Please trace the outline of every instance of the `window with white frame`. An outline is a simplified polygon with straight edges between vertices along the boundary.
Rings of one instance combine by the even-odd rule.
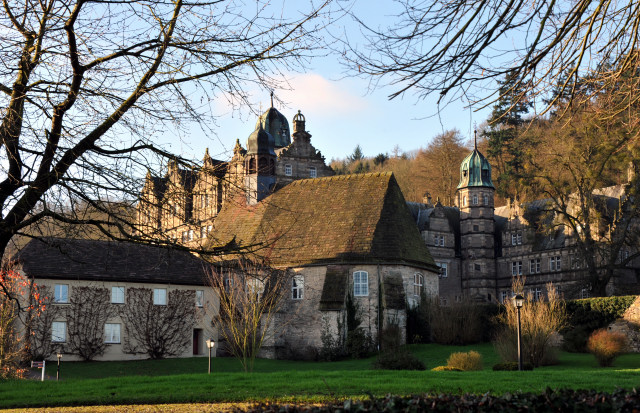
[[[436,265],[440,268],[440,272],[439,276],[443,278],[447,278],[448,276],[448,264],[443,262],[436,262]]]
[[[418,273],[414,274],[414,295],[417,296],[421,296],[422,292],[423,292],[424,278],[422,274],[421,273]]]
[[[537,259],[531,259],[530,262],[530,274],[533,274],[540,273],[541,269],[541,262],[540,258],[535,258]]]
[[[511,268],[512,276],[515,276],[522,275],[522,271],[523,265],[522,261],[513,261],[511,264]]]
[[[204,291],[202,290],[196,290],[195,293],[195,303],[196,307],[203,307],[204,299]]]
[[[489,205],[489,195],[485,194],[483,196],[484,205]]]
[[[309,177],[312,178],[316,178],[317,176],[317,171],[315,167],[309,167]]]
[[[555,256],[549,258],[549,270],[552,271],[560,271],[561,269],[561,256]]]
[[[501,292],[501,303],[506,303],[508,299],[509,293],[509,292],[504,290],[502,291]]]
[[[119,304],[123,304],[125,299],[124,295],[125,293],[125,287],[123,286],[113,286],[111,290],[111,303]]]
[[[537,288],[531,290],[532,295],[534,300],[537,301],[543,300],[542,299],[542,288],[538,287],[535,287]]]
[[[69,286],[66,284],[56,284],[54,288],[54,302],[57,303],[68,303],[69,301],[68,290]]]
[[[56,322],[52,322],[52,334],[51,338],[52,342],[66,342],[66,328],[67,326],[65,321],[60,321]]]
[[[292,280],[292,299],[296,300],[300,300],[304,298],[304,276],[302,275],[295,275]]]
[[[292,176],[292,165],[290,164],[285,164],[284,169],[286,177],[287,176]]]
[[[162,288],[157,288],[153,290],[153,304],[156,305],[166,305],[167,303],[167,290]]]
[[[466,206],[467,201],[467,197],[465,195],[463,198],[463,203],[462,201],[463,206]]]
[[[115,344],[119,344],[121,341],[121,325],[117,323],[105,323],[105,343]]]
[[[522,240],[523,240],[521,232],[517,232],[516,235],[516,241],[517,245],[522,245]]]
[[[188,231],[188,241],[193,241],[195,236],[195,231],[192,229]]]
[[[473,205],[478,205],[478,195],[474,194],[472,200]]]
[[[434,245],[436,246],[440,246],[444,247],[445,245],[445,236],[443,235],[436,235],[438,234],[434,235]]]
[[[354,292],[354,296],[368,296],[369,293],[368,288],[368,273],[365,271],[357,271],[353,273]]]

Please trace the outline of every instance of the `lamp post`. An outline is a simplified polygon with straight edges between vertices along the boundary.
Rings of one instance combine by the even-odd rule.
[[[213,349],[215,345],[215,341],[213,339],[209,339],[205,341],[208,349],[208,374],[211,374],[211,365],[212,349]]]
[[[517,318],[518,322],[517,331],[517,341],[518,363],[518,370],[522,372],[522,354],[521,331],[521,309],[524,303],[524,298],[521,294],[517,294],[513,299],[515,306],[517,310]]]
[[[60,373],[60,366],[62,355],[59,351],[57,354],[57,364],[56,381],[60,380],[59,379]]]

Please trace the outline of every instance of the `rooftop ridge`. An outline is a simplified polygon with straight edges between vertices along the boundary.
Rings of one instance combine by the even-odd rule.
[[[309,183],[315,183],[323,181],[343,181],[361,179],[376,177],[382,177],[389,178],[393,176],[393,172],[389,171],[385,171],[383,172],[373,172],[357,174],[337,175],[325,177],[311,178],[301,179],[293,181],[288,185],[301,185]]]

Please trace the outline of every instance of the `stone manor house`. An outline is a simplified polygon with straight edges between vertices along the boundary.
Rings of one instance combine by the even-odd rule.
[[[407,305],[415,305],[423,294],[439,298],[444,306],[467,299],[482,302],[503,302],[510,297],[513,276],[527,276],[526,288],[538,299],[545,298],[547,282],[552,282],[566,298],[579,298],[589,295],[572,233],[561,226],[552,234],[540,234],[536,230],[547,200],[495,207],[491,165],[476,147],[462,162],[455,206],[443,206],[439,202],[407,203],[392,173],[376,173],[336,176],[311,141],[304,116],[299,112],[293,117],[293,134],[285,116],[272,107],[259,118],[244,147],[237,139],[230,161],[213,160],[206,151],[201,168],[186,169],[171,161],[164,177],[147,174],[137,208],[137,224],[147,235],[168,237],[179,244],[207,248],[225,245],[258,246],[245,255],[286,271],[291,276],[287,300],[275,320],[286,328],[266,344],[267,357],[307,357],[320,348],[323,333],[341,337],[348,296],[357,304],[361,328],[373,339],[389,322],[404,326]],[[75,242],[59,247],[61,240],[52,240],[53,245],[32,244],[23,252],[19,260],[24,272],[57,292],[53,306],[72,302],[75,286],[95,285],[110,292],[112,305],[122,310],[129,288],[146,288],[153,297],[153,305],[164,305],[172,290],[189,290],[201,318],[180,355],[204,355],[204,339],[217,336],[209,320],[216,315],[218,300],[207,286],[199,258],[181,253],[170,254],[150,247],[132,246],[126,251],[105,241]],[[639,262],[633,262],[632,269],[618,272],[607,287],[610,294],[637,293]],[[124,318],[114,317],[104,328],[113,345],[104,357],[113,359],[132,357],[115,348],[127,340]],[[599,191],[605,205],[616,205],[625,194],[624,184]],[[64,345],[68,320],[59,317],[52,328],[57,344]],[[624,259],[636,252],[632,247],[621,250]],[[55,263],[44,267],[37,262]]]

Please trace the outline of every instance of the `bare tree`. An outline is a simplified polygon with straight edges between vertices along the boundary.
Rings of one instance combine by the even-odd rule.
[[[172,129],[177,135],[195,121],[206,129],[210,127],[213,101],[226,100],[233,105],[248,104],[247,85],[252,84],[264,89],[274,89],[285,71],[298,69],[320,44],[319,31],[326,20],[318,19],[326,12],[328,1],[296,13],[286,13],[267,1],[259,1],[248,6],[229,0],[197,2],[143,0],[132,2],[45,0],[40,2],[3,0],[0,16],[0,149],[4,152],[0,158],[0,256],[15,235],[35,236],[39,232],[32,229],[39,223],[88,224],[104,235],[115,239],[168,244],[171,240],[141,235],[132,224],[131,206],[137,199],[141,180],[147,169],[156,170],[172,154],[155,143],[158,135]],[[87,205],[94,213],[85,215]]]
[[[275,269],[263,264],[238,260],[231,265],[210,269],[209,276],[209,283],[220,298],[219,316],[213,321],[220,335],[227,345],[227,350],[240,361],[245,371],[252,371],[255,359],[258,355],[266,339],[275,337],[277,331],[283,328],[285,324],[277,324],[275,318],[285,298],[291,284],[294,280],[286,271]]]
[[[53,293],[50,288],[42,286],[37,286],[37,292],[30,295],[30,299],[31,303],[26,313],[25,328],[25,335],[24,344],[26,355],[33,360],[38,360],[45,359],[56,351],[56,344],[52,342],[52,324],[55,319],[61,316],[62,312],[59,306],[53,304]],[[38,311],[36,304],[38,301],[43,311]]]
[[[166,303],[154,302],[153,290],[145,288],[127,288],[127,295],[126,304],[119,313],[124,325],[124,351],[131,354],[146,354],[152,359],[158,359],[181,354],[191,343],[193,326],[197,320],[195,305],[195,292],[191,290],[173,290],[169,291]]]
[[[516,90],[520,93],[514,100],[515,104],[530,95],[550,95],[556,87],[560,92],[554,96],[571,95],[579,88],[583,78],[593,87],[599,89],[622,78],[631,72],[637,73],[640,61],[638,57],[640,18],[640,6],[635,2],[623,2],[612,0],[580,0],[569,2],[546,0],[533,2],[526,0],[397,0],[399,10],[389,27],[372,27],[355,17],[363,26],[368,48],[359,50],[347,43],[345,56],[357,74],[389,82],[396,89],[389,97],[394,98],[412,90],[421,98],[436,93],[440,104],[463,96],[465,101],[483,100],[486,105],[498,97],[495,91],[495,83],[509,74],[515,81],[511,90],[499,92],[508,94]],[[609,112],[616,113],[637,102],[639,95],[625,89],[624,96]],[[547,109],[554,105],[554,97]],[[596,73],[591,78],[584,75]]]
[[[70,304],[66,310],[66,317],[68,324],[68,342],[65,347],[67,353],[76,354],[86,360],[91,360],[103,354],[108,345],[105,340],[105,332],[104,327],[106,322],[116,314],[110,303],[110,293],[108,289],[95,287],[73,287],[73,293],[70,299]]]

